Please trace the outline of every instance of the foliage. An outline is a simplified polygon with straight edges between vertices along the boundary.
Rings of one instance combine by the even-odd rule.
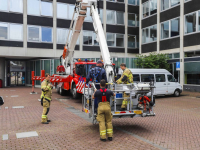
[[[170,71],[170,66],[168,62],[166,61],[170,59],[169,58],[167,54],[149,53],[151,54],[149,56],[143,55],[137,55],[138,60],[137,58],[136,63],[137,67],[142,68],[148,68],[165,69],[169,71]]]

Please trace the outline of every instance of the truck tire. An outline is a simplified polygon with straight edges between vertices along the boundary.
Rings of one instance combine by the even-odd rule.
[[[176,97],[179,97],[180,96],[180,92],[177,88],[174,93],[175,98]]]
[[[65,90],[61,88],[63,87],[59,87],[59,93],[62,97],[64,95],[65,91]]]
[[[73,83],[72,89],[72,93],[73,99],[75,99],[79,98],[81,94],[77,93],[76,85],[74,84]]]

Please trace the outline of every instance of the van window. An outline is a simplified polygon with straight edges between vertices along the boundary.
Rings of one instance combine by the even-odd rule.
[[[133,74],[133,81],[136,82],[140,82],[140,78],[139,74]]]
[[[141,74],[141,82],[149,82],[153,79],[154,81],[154,74]]]
[[[165,82],[165,74],[157,74],[155,75],[156,79],[156,82]]]
[[[176,82],[175,78],[171,75],[167,75],[169,83],[170,82]]]

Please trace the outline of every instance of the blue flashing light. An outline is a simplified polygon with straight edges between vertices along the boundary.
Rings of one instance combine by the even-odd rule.
[[[85,59],[85,62],[87,62],[87,59]]]

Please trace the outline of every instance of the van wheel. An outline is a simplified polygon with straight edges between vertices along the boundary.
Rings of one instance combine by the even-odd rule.
[[[174,95],[175,97],[179,97],[180,95],[180,91],[179,90],[175,90]]]
[[[79,98],[81,94],[77,93],[76,85],[74,84],[73,83],[72,90],[72,95],[74,99],[75,99]]]

